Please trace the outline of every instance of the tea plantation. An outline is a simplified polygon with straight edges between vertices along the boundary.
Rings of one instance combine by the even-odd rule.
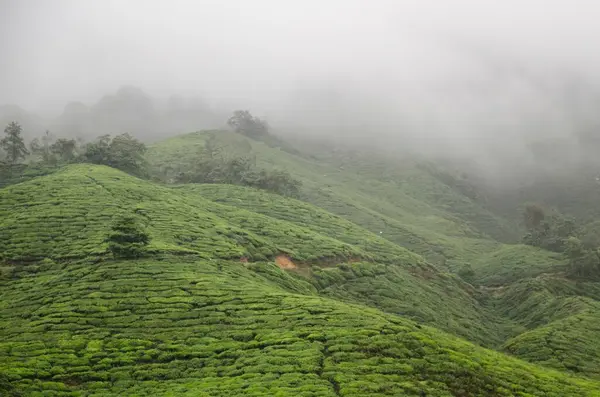
[[[188,395],[373,396],[382,395],[446,396],[497,395],[593,396],[598,394],[600,383],[573,377],[519,361],[465,342],[430,328],[362,306],[346,304],[309,294],[294,293],[285,288],[286,278],[282,271],[269,279],[261,277],[239,262],[195,260],[182,257],[163,256],[155,259],[123,261],[48,263],[13,280],[2,282],[0,368],[14,395]]]
[[[147,154],[155,182],[142,180],[105,166],[78,164],[50,170],[20,169],[0,186],[0,396],[236,396],[600,396],[600,345],[596,339],[600,325],[600,282],[567,279],[565,257],[537,248],[513,243],[515,227],[450,185],[429,166],[410,164],[397,169],[358,157],[305,157],[233,134],[211,131],[176,137],[154,145]],[[303,183],[299,196],[292,198],[248,187],[216,184],[171,185],[174,168],[192,161],[208,140],[230,153],[250,153],[262,168],[284,168]],[[133,219],[150,243],[141,245],[134,258],[122,258],[110,249],[109,238],[118,219]],[[455,275],[466,263],[473,270],[468,279]]]

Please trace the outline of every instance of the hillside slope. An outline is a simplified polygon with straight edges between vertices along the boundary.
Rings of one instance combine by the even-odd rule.
[[[289,293],[276,282],[264,279],[237,261],[185,259],[181,256],[134,261],[72,262],[50,265],[14,280],[0,282],[0,371],[9,382],[5,387],[25,394],[106,396],[113,395],[162,395],[207,396],[255,395],[302,396],[382,396],[386,395],[429,396],[523,395],[566,396],[599,396],[600,383],[571,377],[480,348],[435,330],[374,310],[318,297]]]
[[[240,155],[253,156],[260,167],[269,168],[283,168],[303,182],[301,199],[342,217],[388,240],[423,256],[432,263],[450,266],[477,258],[481,254],[502,246],[490,237],[488,233],[502,240],[514,240],[514,226],[501,219],[444,183],[427,169],[412,161],[408,161],[394,165],[374,158],[350,157],[332,153],[327,158],[318,158],[293,154],[224,130],[188,134],[168,139],[150,147],[146,156],[157,179],[170,180],[175,172],[192,164],[208,140],[215,147],[219,147],[230,156]]]
[[[281,256],[290,259],[296,272],[303,275],[314,290],[322,294],[353,302],[365,303],[396,314],[402,314],[486,345],[498,345],[505,339],[504,331],[506,327],[480,306],[472,288],[455,277],[439,271],[415,254],[332,214],[296,200],[285,200],[287,219],[281,216],[278,207],[261,208],[257,205],[255,211],[215,202],[203,197],[203,187],[169,188],[138,179],[104,166],[71,165],[53,174],[0,189],[0,216],[3,233],[0,237],[0,259],[10,265],[21,266],[43,260],[63,261],[95,257],[101,259],[107,256],[107,238],[113,218],[121,213],[134,214],[145,224],[151,240],[148,249],[151,254],[195,255],[200,258],[235,260],[239,262],[271,262]],[[224,185],[227,196],[245,200],[261,192]],[[321,217],[322,223],[310,221]]]
[[[183,135],[158,143],[149,150],[148,159],[156,176],[168,181],[169,172],[190,164],[208,141],[213,147],[221,147],[229,156],[252,155],[260,167],[286,169],[303,182],[300,198],[343,218],[349,223],[366,229],[388,241],[417,253],[444,271],[458,272],[466,266],[473,271],[468,280],[478,287],[470,292],[477,314],[466,321],[455,321],[457,317],[436,321],[438,307],[450,312],[459,301],[436,300],[436,309],[420,308],[421,304],[453,281],[437,278],[424,282],[424,289],[431,288],[431,294],[424,296],[408,309],[400,303],[422,293],[406,286],[404,275],[371,267],[367,273],[355,263],[324,272],[320,268],[311,273],[321,294],[376,307],[392,313],[408,315],[488,346],[500,348],[531,361],[596,377],[594,366],[598,347],[593,340],[595,326],[592,320],[600,316],[596,305],[568,312],[560,319],[554,317],[553,310],[559,311],[582,299],[598,300],[598,296],[588,297],[582,287],[565,278],[566,257],[529,246],[505,243],[521,232],[517,226],[487,210],[467,182],[458,180],[431,164],[421,163],[410,158],[393,160],[340,151],[303,155],[227,132],[211,131]],[[361,230],[332,225],[326,216],[307,209],[309,205],[256,190],[215,185],[179,186],[181,191],[220,203],[261,213],[299,225],[351,244],[362,244]],[[545,280],[552,280],[552,287],[534,287]],[[573,331],[579,321],[582,333]],[[322,279],[328,280],[324,286],[318,285]],[[288,211],[293,206],[300,211]]]
[[[586,380],[576,375],[600,379],[597,369],[599,349],[595,337],[598,330],[600,284],[575,282],[564,277],[565,259],[536,248],[501,243],[482,231],[498,220],[471,200],[458,197],[424,175],[398,182],[377,181],[367,172],[342,173],[324,191],[321,174],[332,166],[287,153],[259,143],[247,142],[260,164],[273,167],[312,161],[313,170],[292,169],[304,182],[301,199],[319,204],[318,198],[329,197],[322,207],[251,188],[227,185],[184,185],[171,187],[144,181],[107,167],[77,164],[0,190],[0,391],[65,395],[203,395],[242,394],[261,395],[598,395],[598,380]],[[114,261],[109,254],[106,240],[114,219],[131,214],[143,224],[151,239],[144,259]],[[411,319],[545,366],[535,366],[474,345],[409,320]],[[447,272],[470,262],[477,289]],[[185,135],[188,155],[196,151],[210,134]],[[383,184],[382,193],[365,191],[371,180]],[[470,222],[462,204],[480,213]],[[240,139],[223,136],[236,152]],[[167,158],[172,142],[166,142],[160,158]],[[374,227],[373,219],[380,219],[387,228]],[[421,187],[434,186],[430,197]]]

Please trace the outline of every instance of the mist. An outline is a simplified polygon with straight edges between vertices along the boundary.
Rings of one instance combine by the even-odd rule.
[[[577,134],[592,134],[600,124],[596,109],[600,103],[600,55],[595,47],[600,37],[600,27],[596,21],[600,6],[591,1],[482,1],[470,0],[338,1],[150,1],[0,0],[0,88],[0,104],[14,105],[3,110],[11,116],[25,110],[32,121],[30,130],[73,128],[90,134],[139,127],[135,133],[149,139],[205,128],[220,128],[231,110],[242,107],[267,120],[276,133],[285,136],[321,138],[343,144],[371,145],[391,152],[408,149],[440,157],[470,157],[497,174],[508,167],[566,167],[584,156],[591,158]],[[128,107],[106,110],[119,113],[118,123],[103,123],[102,108],[119,94],[138,97],[148,111],[136,109],[147,124],[128,119]],[[69,114],[97,110],[88,126],[70,124]],[[177,111],[157,124],[151,110],[163,115],[176,104]],[[549,145],[542,165],[539,158],[540,141]],[[560,142],[560,153],[547,153]]]

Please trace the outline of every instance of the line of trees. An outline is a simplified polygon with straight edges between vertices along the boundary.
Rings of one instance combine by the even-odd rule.
[[[50,166],[55,166],[79,162],[106,165],[119,169],[136,176],[143,177],[147,176],[147,168],[144,156],[146,149],[145,145],[127,133],[114,136],[104,135],[91,142],[85,143],[74,139],[56,138],[48,131],[41,137],[37,137],[32,140],[27,148],[22,135],[22,128],[17,122],[12,122],[4,129],[5,137],[0,140],[0,148],[2,152],[4,162],[10,165],[14,165],[27,159],[34,163],[40,163]]]
[[[79,162],[106,165],[143,178],[149,177],[148,168],[144,155],[146,151],[145,145],[127,133],[114,136],[103,135],[88,143],[73,139],[57,138],[47,130],[43,136],[34,138],[30,143],[28,149],[23,139],[21,126],[13,121],[5,129],[6,137],[0,141],[0,147],[5,154],[6,163],[13,165],[25,159],[30,163],[39,163],[52,167]],[[258,167],[254,158],[244,155],[232,155],[217,148],[214,139],[210,139],[194,162],[186,164],[176,171],[175,182],[184,183],[214,183],[233,184],[254,187],[288,196],[298,196],[302,183],[284,169],[263,169]],[[229,124],[238,132],[254,139],[270,138],[267,123],[253,116],[247,111],[235,111],[229,120]]]
[[[254,187],[287,196],[298,196],[302,183],[293,177],[290,173],[282,169],[276,169],[270,170],[259,168],[254,157],[241,155],[235,155],[218,147],[215,137],[211,137],[200,152],[194,163],[185,165],[181,170],[176,171],[174,181],[178,183],[209,183],[230,184]]]

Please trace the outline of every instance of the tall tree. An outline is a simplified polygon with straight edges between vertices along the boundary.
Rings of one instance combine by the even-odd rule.
[[[29,152],[26,147],[21,134],[22,132],[22,127],[16,122],[10,122],[4,131],[6,135],[0,142],[0,146],[6,153],[8,162],[12,164],[17,163],[19,159],[23,159]]]

